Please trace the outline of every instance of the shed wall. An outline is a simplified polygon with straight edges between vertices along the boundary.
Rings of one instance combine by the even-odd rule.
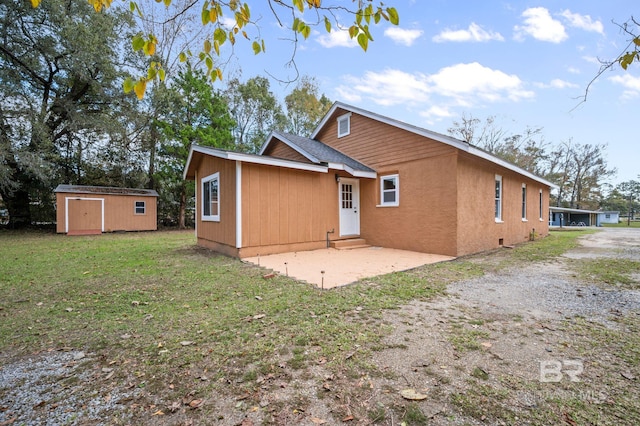
[[[80,193],[67,193],[57,192],[56,196],[57,214],[57,233],[66,233],[66,199],[69,199],[69,231],[95,230],[98,221],[94,215],[101,213],[101,207],[98,207],[99,203],[76,201],[80,199],[104,199],[104,232],[125,231],[144,231],[157,229],[157,196],[133,195],[92,194]],[[145,201],[145,214],[135,214],[135,201]]]

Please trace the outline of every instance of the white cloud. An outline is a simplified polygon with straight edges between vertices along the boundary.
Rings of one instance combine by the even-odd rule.
[[[558,79],[554,79],[550,81],[552,82],[546,83],[536,83],[536,86],[540,88],[548,88],[559,89],[572,88],[576,88],[580,87],[578,85],[564,80]]]
[[[408,46],[410,46],[423,34],[423,30],[413,29],[415,30],[403,29],[396,27],[389,27],[384,31],[384,35],[392,39],[394,42]]]
[[[472,22],[467,30],[452,30],[446,29],[431,39],[435,42],[445,42],[449,41],[454,42],[484,42],[494,40],[499,41],[503,41],[504,37],[498,33],[484,30],[480,25]]]
[[[398,70],[392,69],[388,69],[378,73],[370,71],[366,72],[363,77],[357,77],[349,76],[345,78],[346,84],[337,88],[339,94],[349,97],[357,96],[369,98],[372,102],[382,105],[389,106],[401,104],[427,102],[429,94],[429,87],[426,76],[419,74],[411,74]]]
[[[581,70],[577,68],[571,66],[567,68],[567,71],[572,74],[581,74]]]
[[[475,97],[481,100],[492,102],[508,99],[514,101],[533,97],[534,93],[524,89],[522,81],[515,75],[509,75],[501,71],[485,67],[475,62],[466,64],[459,64],[441,69],[438,73],[429,77],[429,81],[433,84],[433,90],[442,95],[454,98],[462,98]]]
[[[577,13],[573,13],[568,9],[559,14],[562,16],[568,21],[570,26],[582,29],[586,31],[596,32],[600,34],[604,35],[604,29],[603,25],[599,20],[593,21],[590,15],[581,15]]]
[[[443,68],[434,74],[410,73],[395,69],[389,69],[379,72],[369,71],[360,77],[354,76],[343,77],[343,83],[336,88],[338,97],[348,102],[374,103],[385,106],[408,105],[418,108],[424,108],[422,116],[436,119],[440,119],[453,116],[452,109],[462,107],[471,108],[494,102],[516,102],[534,97],[534,92],[527,90],[519,77],[486,67],[476,63],[469,63]]]
[[[515,35],[515,40],[523,40],[528,35],[538,40],[555,43],[559,43],[567,39],[565,28],[561,22],[552,18],[548,10],[542,7],[528,8],[521,15],[524,19],[524,25],[514,27]]]
[[[358,47],[357,40],[351,38],[348,31],[344,30],[334,30],[329,33],[325,33],[317,38],[318,42],[324,47],[328,48],[339,47],[350,47],[348,48]]]
[[[609,78],[613,83],[621,85],[625,89],[623,93],[623,99],[628,99],[637,98],[640,94],[640,77],[635,77],[629,74],[622,75],[617,75]]]

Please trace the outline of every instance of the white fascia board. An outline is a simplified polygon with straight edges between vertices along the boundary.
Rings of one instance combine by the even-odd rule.
[[[328,173],[328,167],[320,165],[303,163],[290,160],[279,159],[271,157],[227,151],[219,150],[215,148],[211,148],[196,146],[192,146],[187,162],[184,175],[186,178],[186,171],[192,158],[193,152],[198,152],[206,155],[229,160],[240,161],[248,163],[268,165],[323,173]]]
[[[231,152],[226,152],[227,156],[221,158],[226,158],[230,160],[240,161],[250,163],[268,165],[316,172],[327,173],[328,171],[328,167],[314,164],[303,163],[290,160],[279,159],[271,157],[253,155]]]
[[[533,180],[542,184],[550,187],[550,189],[559,189],[558,186],[550,182],[506,161],[492,155],[484,151],[478,149],[472,146],[469,146],[467,152],[478,157],[485,159],[496,164],[525,176]]]
[[[335,170],[341,170],[345,171],[355,177],[369,178],[374,179],[378,176],[376,172],[360,171],[355,170],[352,168],[341,163],[328,163],[328,168]]]

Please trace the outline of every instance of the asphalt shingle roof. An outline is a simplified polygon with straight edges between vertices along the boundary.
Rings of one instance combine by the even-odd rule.
[[[374,172],[376,171],[333,148],[319,141],[312,139],[296,135],[283,132],[274,132],[275,137],[285,140],[291,144],[295,145],[302,151],[314,157],[320,162],[327,163],[334,163],[343,164],[348,167],[358,171]]]

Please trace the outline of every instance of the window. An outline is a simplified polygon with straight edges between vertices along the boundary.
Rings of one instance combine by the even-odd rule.
[[[135,201],[135,214],[138,215],[144,215],[146,212],[146,202],[144,201]]]
[[[502,222],[502,176],[496,174],[495,179],[495,222]]]
[[[541,189],[539,192],[539,218],[541,221],[544,220],[543,215],[543,193]]]
[[[351,114],[349,113],[341,116],[337,118],[338,126],[338,138],[349,135],[350,133],[350,118]]]
[[[380,206],[399,206],[399,174],[383,176],[380,179]]]
[[[526,209],[527,211],[527,189],[526,184],[522,184],[522,220],[525,221],[527,220]]]
[[[219,187],[219,173],[215,173],[202,179],[202,220],[207,221],[220,221],[220,210]]]
[[[612,218],[611,217],[611,215],[609,214],[605,214],[605,218],[608,219]]]

